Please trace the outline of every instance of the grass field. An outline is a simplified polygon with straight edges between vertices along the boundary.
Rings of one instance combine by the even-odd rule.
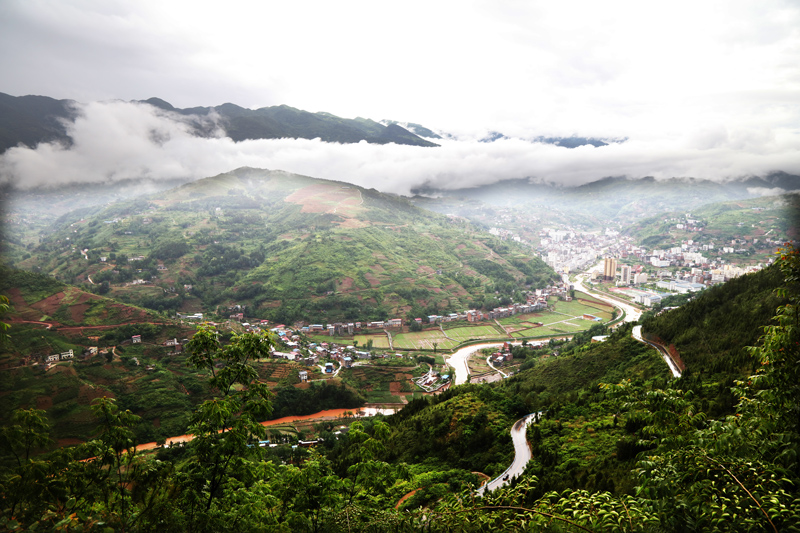
[[[406,349],[433,350],[433,342],[437,343],[437,349],[452,349],[459,343],[444,337],[441,331],[437,329],[432,329],[419,332],[411,332],[398,334],[393,336],[393,344],[396,349]]]
[[[367,344],[370,339],[373,343],[372,345],[374,349],[389,349],[389,344],[388,337],[384,334],[372,334],[368,335],[355,335],[354,340],[358,341],[359,349],[363,349]]]
[[[554,323],[540,327],[523,330],[512,333],[512,337],[516,338],[546,336],[565,334],[570,334],[588,329],[589,322],[581,320],[568,320],[566,321]],[[582,322],[584,324],[578,324]]]
[[[451,338],[460,342],[467,341],[473,339],[492,339],[505,337],[506,335],[498,330],[496,327],[489,325],[483,325],[481,326],[470,326],[451,329],[446,331],[447,335]]]
[[[569,334],[588,329],[597,322],[581,318],[585,313],[598,317],[604,321],[610,321],[612,317],[612,307],[582,292],[577,291],[575,300],[568,302],[553,299],[550,303],[556,310],[517,315],[497,320],[501,325],[509,330],[513,338],[536,337]],[[417,350],[433,350],[433,343],[437,343],[437,350],[452,350],[460,344],[469,340],[498,339],[506,336],[491,321],[477,325],[462,325],[454,327],[454,323],[448,324],[449,328],[445,330],[447,337],[436,327],[419,332],[409,332],[393,334],[393,345],[394,349]],[[389,349],[388,340],[384,334],[371,334],[354,336],[360,347],[364,347],[369,339],[373,339],[373,349]],[[341,344],[352,344],[352,339],[344,338],[315,336],[317,342],[335,342]],[[538,327],[533,325],[537,323],[543,323]]]

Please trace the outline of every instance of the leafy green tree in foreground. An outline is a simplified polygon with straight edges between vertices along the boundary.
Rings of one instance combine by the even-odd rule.
[[[272,341],[270,336],[248,333],[234,336],[230,344],[223,346],[216,331],[210,325],[202,325],[187,346],[191,353],[189,360],[195,368],[209,371],[211,375],[209,382],[217,397],[201,403],[193,416],[189,431],[195,436],[189,447],[191,452],[189,462],[182,468],[179,479],[183,486],[181,506],[185,514],[186,530],[217,530],[218,520],[229,525],[228,502],[243,483],[252,483],[254,473],[261,470],[256,463],[261,458],[257,441],[265,439],[266,429],[259,422],[268,418],[271,413],[270,393],[266,385],[260,382],[252,361],[268,356]]]
[[[739,401],[735,413],[717,420],[709,420],[696,403],[691,393],[673,389],[651,390],[623,385],[616,388],[627,400],[627,416],[641,420],[644,426],[639,432],[640,444],[653,449],[640,455],[638,495],[649,500],[666,530],[739,531],[797,531],[800,523],[800,501],[798,497],[800,437],[800,339],[797,282],[800,271],[800,258],[796,249],[782,250],[779,264],[787,284],[779,291],[789,302],[779,308],[773,325],[766,326],[758,347],[751,348],[751,353],[760,364],[760,370],[745,381],[737,382],[733,389]]]
[[[48,443],[49,431],[43,411],[19,411],[3,432],[5,466],[0,476],[0,530],[82,531],[504,531],[797,531],[800,523],[799,473],[800,429],[800,331],[798,281],[800,274],[800,254],[787,248],[778,262],[788,283],[782,290],[789,302],[778,309],[775,323],[766,327],[760,345],[751,351],[761,370],[733,387],[739,402],[733,415],[714,420],[706,415],[690,391],[626,383],[605,387],[607,394],[617,397],[620,416],[637,422],[638,484],[635,494],[613,495],[607,492],[570,489],[529,498],[539,481],[530,474],[479,499],[472,491],[449,494],[424,508],[398,512],[390,488],[406,475],[404,466],[386,463],[387,425],[353,423],[347,445],[336,463],[316,453],[292,455],[291,465],[265,461],[256,442],[266,435],[260,421],[271,411],[268,395],[250,362],[266,354],[272,341],[268,337],[250,334],[235,336],[223,346],[213,328],[202,326],[191,342],[191,364],[210,373],[216,396],[199,407],[192,419],[193,442],[166,450],[169,461],[135,452],[131,429],[138,417],[118,410],[112,399],[97,399],[92,409],[101,422],[101,434],[84,445],[36,455]]]

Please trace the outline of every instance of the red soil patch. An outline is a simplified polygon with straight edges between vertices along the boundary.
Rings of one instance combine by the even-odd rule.
[[[115,398],[114,394],[110,391],[101,387],[94,387],[87,385],[82,385],[79,390],[78,398],[77,400],[80,405],[90,405],[93,399],[105,397]]]
[[[345,291],[349,290],[352,286],[354,281],[353,278],[347,277],[345,277],[342,281],[340,285],[340,290]]]
[[[359,220],[352,218],[346,218],[337,224],[340,227],[346,229],[356,229],[369,226],[367,222]]]
[[[40,396],[36,398],[36,408],[41,410],[45,410],[51,408],[53,404],[52,398],[48,396]]]
[[[78,375],[76,371],[70,364],[69,366],[65,365],[55,365],[45,373],[49,374],[53,374],[62,373],[74,376]]]
[[[420,488],[413,490],[402,497],[397,503],[395,507],[395,509],[399,509],[401,505],[418,491],[422,489]]]
[[[480,486],[484,485],[486,482],[491,481],[491,477],[481,472],[471,472],[471,473],[476,475],[480,478],[481,478]]]
[[[7,290],[7,295],[11,304],[17,309],[27,307],[27,304],[21,294],[20,290],[17,288],[12,288]]]
[[[62,301],[65,296],[64,292],[59,292],[29,306],[40,311],[44,314],[51,315],[60,307]]]
[[[299,190],[286,197],[284,201],[302,205],[302,213],[320,213],[331,212],[335,209],[339,208],[349,210],[360,203],[361,199],[357,189],[351,188],[346,188],[330,184],[314,184]]]
[[[380,285],[380,282],[377,277],[370,273],[366,273],[365,276],[368,282],[370,283],[371,287],[376,287]]]
[[[83,321],[85,312],[89,309],[89,305],[84,303],[70,306],[69,311],[70,318],[73,322],[80,323]]]

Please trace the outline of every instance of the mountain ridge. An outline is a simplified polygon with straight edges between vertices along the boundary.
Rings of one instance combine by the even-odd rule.
[[[385,144],[392,143],[424,147],[434,147],[438,145],[423,138],[391,121],[385,125],[368,119],[345,119],[326,112],[313,113],[285,105],[248,109],[228,102],[217,106],[203,106],[181,109],[158,97],[152,97],[146,100],[132,101],[139,104],[148,105],[167,113],[179,115],[188,121],[194,135],[205,137],[216,136],[220,128],[235,142],[252,139],[300,138],[309,139],[319,138],[325,142],[356,143],[363,141],[375,144]],[[72,141],[68,132],[67,124],[79,116],[79,103],[71,100],[57,100],[50,97],[29,95],[17,97],[0,92],[0,153],[20,144],[32,148],[43,142],[59,142],[69,146]]]

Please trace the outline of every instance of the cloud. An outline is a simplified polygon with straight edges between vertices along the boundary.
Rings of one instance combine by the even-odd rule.
[[[207,120],[212,127],[214,117],[184,118],[147,105],[125,102],[107,102],[80,105],[81,116],[67,128],[74,143],[68,147],[52,143],[41,144],[35,148],[15,147],[0,155],[0,179],[25,189],[69,183],[93,183],[129,179],[203,178],[244,166],[283,170],[315,177],[342,181],[403,195],[423,185],[447,190],[488,184],[505,179],[526,178],[569,186],[578,185],[608,176],[672,178],[691,177],[718,180],[764,174],[776,170],[800,174],[800,137],[790,129],[770,128],[751,130],[716,124],[661,138],[639,137],[597,148],[588,145],[572,149],[511,138],[485,144],[471,138],[442,141],[440,148],[423,148],[399,145],[341,144],[302,139],[253,140],[236,143],[226,137],[199,138],[191,134],[191,120]]]

